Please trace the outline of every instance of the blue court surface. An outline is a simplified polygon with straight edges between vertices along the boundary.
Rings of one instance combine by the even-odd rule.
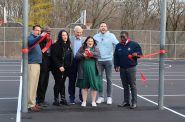
[[[137,78],[138,100],[138,106],[136,109],[132,110],[128,108],[118,108],[117,105],[123,101],[123,90],[120,79],[119,74],[113,70],[112,80],[113,80],[113,105],[108,105],[105,103],[99,105],[95,108],[91,108],[91,100],[89,94],[88,104],[86,108],[82,108],[79,102],[75,105],[66,106],[62,105],[60,107],[56,107],[52,105],[53,99],[53,88],[54,82],[52,74],[50,74],[50,79],[46,97],[46,101],[50,104],[47,108],[43,108],[41,112],[35,113],[30,112],[26,113],[20,113],[20,104],[19,89],[21,78],[21,60],[0,59],[0,122],[13,122],[17,121],[28,122],[139,122],[185,122],[185,61],[165,61],[165,79],[164,83],[165,85],[164,106],[164,110],[160,111],[157,105],[158,101],[159,67],[157,60],[140,60],[138,67],[138,70],[142,71],[146,78],[145,82],[141,81],[141,78],[139,72],[137,72]],[[104,78],[104,88],[106,91],[106,81]],[[78,88],[76,91],[76,96],[78,96]],[[68,95],[66,91],[66,95],[68,99]],[[68,85],[66,80],[66,86]]]

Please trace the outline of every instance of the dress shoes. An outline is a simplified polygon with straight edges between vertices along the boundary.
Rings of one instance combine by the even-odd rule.
[[[61,99],[60,104],[65,105],[70,105],[68,104],[66,99]]]
[[[128,103],[123,103],[116,106],[120,107],[130,107],[130,104]]]
[[[32,112],[39,112],[41,110],[39,109],[38,108],[34,106],[34,107],[29,108],[28,110]]]
[[[136,103],[135,103],[131,105],[130,108],[131,109],[135,109],[137,107]]]

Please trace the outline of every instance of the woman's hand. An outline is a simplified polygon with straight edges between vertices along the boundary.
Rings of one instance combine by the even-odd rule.
[[[62,73],[63,72],[65,71],[64,67],[60,67],[59,69]]]

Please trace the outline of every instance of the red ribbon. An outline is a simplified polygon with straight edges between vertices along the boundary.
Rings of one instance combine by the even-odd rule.
[[[48,36],[47,35],[46,39],[48,42],[44,48],[42,50],[43,54],[44,53],[49,49],[52,44],[52,39]]]
[[[161,50],[158,52],[146,55],[137,55],[138,58],[146,58],[154,56],[159,54],[163,54],[167,51],[163,50]],[[132,55],[128,55],[128,58],[133,61],[133,56]]]
[[[158,54],[164,54],[165,52],[165,50],[161,50],[158,52],[146,55],[138,55],[135,57],[142,58],[146,58],[154,56]],[[146,84],[146,78],[142,72],[142,71],[138,69],[139,72],[141,77],[142,83],[142,84]],[[132,55],[128,55],[128,58],[133,61],[134,61],[133,57],[135,56]]]
[[[36,43],[32,46],[29,48],[23,48],[22,51],[23,53],[27,53],[32,49],[38,44],[40,43],[46,38],[48,42],[44,48],[42,50],[43,53],[47,51],[51,45],[52,43],[52,41],[49,35],[50,34],[46,34],[46,35],[42,37],[39,41],[36,42],[38,43]]]
[[[87,50],[85,50],[85,54],[90,58],[94,56],[93,55],[91,51]]]
[[[142,71],[138,69],[139,72],[141,77],[142,83],[143,84],[145,85],[146,83],[146,78],[142,72]]]

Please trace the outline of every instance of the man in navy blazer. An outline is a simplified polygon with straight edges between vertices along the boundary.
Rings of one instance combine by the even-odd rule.
[[[70,37],[71,45],[73,52],[74,56],[73,61],[71,68],[71,75],[69,81],[68,92],[69,94],[70,104],[75,104],[75,87],[77,76],[78,61],[75,57],[76,54],[79,49],[82,45],[83,41],[82,37],[83,29],[82,30],[81,26],[75,26],[74,29],[74,36],[72,36]],[[81,88],[79,91],[79,97],[80,101],[82,101]]]

